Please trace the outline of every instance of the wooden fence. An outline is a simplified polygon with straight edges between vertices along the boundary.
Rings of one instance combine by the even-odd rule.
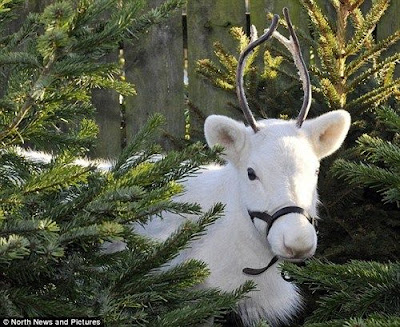
[[[161,25],[154,27],[135,44],[126,43],[123,49],[125,60],[125,77],[136,86],[137,96],[126,98],[124,102],[125,108],[122,112],[118,94],[110,91],[94,92],[94,102],[97,109],[97,121],[100,127],[100,132],[97,149],[94,155],[104,157],[114,157],[119,154],[125,142],[130,141],[152,113],[160,112],[168,119],[165,128],[166,132],[177,137],[183,137],[185,129],[184,109],[188,100],[204,111],[205,115],[217,113],[231,115],[227,103],[229,96],[224,92],[213,87],[195,72],[197,60],[206,58],[215,59],[213,52],[213,43],[218,40],[228,49],[233,51],[235,47],[229,34],[229,29],[234,26],[246,27],[250,23],[255,25],[259,31],[263,31],[269,23],[265,15],[269,12],[281,14],[284,6],[289,8],[294,25],[304,30],[308,30],[309,24],[308,17],[298,0],[189,0],[184,11],[176,13]],[[400,28],[400,0],[392,0],[389,8],[376,29],[377,40],[381,40]],[[328,16],[334,17],[333,8],[328,0],[316,0]],[[148,0],[148,9],[153,8],[161,4],[164,0]],[[365,0],[365,9],[369,8],[373,0]],[[162,143],[168,147],[168,141],[164,139]],[[43,6],[47,1],[36,1]],[[394,51],[400,51],[399,43]]]
[[[121,151],[121,141],[125,136],[128,143],[153,112],[161,112],[166,118],[165,132],[176,137],[183,137],[185,130],[184,110],[188,100],[199,108],[207,115],[215,113],[231,115],[226,102],[231,98],[224,92],[213,87],[195,72],[196,62],[201,59],[214,57],[213,43],[220,40],[228,50],[234,51],[236,46],[228,33],[232,26],[240,26],[244,28],[250,23],[255,25],[259,31],[263,31],[268,23],[266,16],[267,12],[281,13],[284,6],[289,6],[293,22],[296,26],[307,27],[307,15],[301,8],[298,0],[189,0],[184,12],[178,12],[161,25],[152,28],[148,35],[144,37],[135,45],[126,44],[124,48],[126,79],[136,85],[137,96],[125,98],[125,110],[124,125],[121,130],[121,112],[117,95],[110,92],[98,92],[94,98],[98,111],[97,120],[100,126],[99,142],[95,155],[105,157],[113,157]],[[148,0],[149,9],[159,5],[163,0]],[[166,138],[160,141],[166,147],[171,146]]]

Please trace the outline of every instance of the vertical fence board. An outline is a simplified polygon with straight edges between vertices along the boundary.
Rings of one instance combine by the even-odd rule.
[[[128,142],[144,124],[153,112],[162,112],[167,118],[166,132],[177,138],[184,136],[184,102],[185,88],[183,80],[183,38],[181,13],[177,12],[162,24],[151,29],[147,36],[142,37],[139,44],[125,44],[126,73],[127,79],[135,84],[139,95],[126,99],[126,129]],[[207,115],[216,113],[229,115],[240,119],[239,114],[233,111],[228,102],[237,103],[235,94],[220,90],[214,87],[196,72],[196,62],[200,59],[208,58],[216,62],[213,45],[214,41],[220,41],[227,50],[237,55],[236,42],[229,36],[229,29],[233,26],[246,26],[246,13],[245,0],[218,0],[212,1],[189,0],[187,7],[188,67],[189,86],[187,90],[190,101]],[[121,152],[121,116],[118,95],[114,91],[96,90],[93,94],[93,103],[97,109],[96,118],[100,128],[100,133],[96,149],[93,154],[102,157],[115,157]],[[276,13],[282,17],[282,8],[288,6],[292,20],[296,27],[307,32],[309,20],[299,1],[295,0],[280,1],[276,0],[249,0],[250,22],[256,26],[260,34],[268,25],[267,12]],[[400,1],[392,1],[389,8],[377,26],[376,31],[377,41],[382,40],[400,29],[400,21],[397,16],[400,11]],[[37,12],[53,1],[26,0],[21,11],[21,17],[7,27],[8,31],[14,31],[22,24],[26,13],[32,11]],[[332,23],[335,16],[332,5],[324,0],[315,0]],[[400,51],[400,42],[383,55],[388,56]],[[148,9],[161,4],[164,0],[148,0]],[[166,148],[170,147],[170,143],[165,137],[161,142]],[[372,2],[366,1],[363,12],[370,8]],[[303,53],[307,59],[309,54],[302,41]],[[115,60],[118,54],[116,53],[107,58]],[[193,129],[203,129],[199,124]]]
[[[259,36],[263,33],[264,29],[268,27],[270,23],[270,20],[267,20],[267,16],[268,12],[273,14],[277,14],[283,19],[283,15],[282,11],[285,6],[289,9],[291,19],[293,24],[298,28],[304,31],[308,31],[308,17],[307,13],[303,10],[303,6],[300,4],[299,0],[288,0],[284,1],[278,0],[250,0],[250,18],[251,24],[254,24],[259,32]]]
[[[399,17],[400,9],[400,1],[391,1],[389,7],[377,25],[377,39],[380,40],[387,38],[388,36],[392,34],[396,31],[400,29],[400,21]],[[400,42],[392,48],[392,53],[400,51]]]
[[[119,101],[119,96],[114,90],[95,90],[92,94],[92,100],[95,107],[96,108],[95,119],[99,127],[99,134],[96,142],[96,146],[91,155],[103,158],[115,158],[121,153],[121,117]]]
[[[282,9],[286,6],[289,10],[291,20],[296,29],[306,33],[307,34],[309,29],[308,22],[308,16],[299,0],[289,0],[285,1],[273,0],[250,0],[250,20],[251,24],[256,26],[256,27],[260,36],[272,21],[266,18],[268,13],[277,14],[283,19]],[[310,55],[310,49],[307,48],[307,43],[303,42],[299,35],[300,40],[300,44],[304,60],[308,63]],[[288,36],[288,34],[282,27],[278,27],[278,30],[284,35]],[[270,42],[277,42],[276,40],[272,40]]]
[[[307,43],[300,37],[298,30],[308,34],[308,16],[301,3],[297,0],[280,1],[278,0],[250,0],[250,5],[249,9],[250,13],[250,23],[256,26],[259,36],[264,33],[264,30],[269,27],[271,21],[268,17],[270,13],[279,15],[281,19],[285,19],[282,12],[284,7],[288,7],[291,20],[296,30],[296,34],[298,35],[302,54],[307,66],[309,61],[310,54],[310,50]],[[274,38],[273,38],[260,47],[263,54],[266,48],[271,48],[275,47],[280,49],[287,54],[288,58],[292,58],[290,52]],[[292,71],[294,76],[299,76],[295,73],[297,70],[292,59],[282,64],[282,70]],[[288,81],[283,79],[277,79],[275,87],[282,91],[288,89]],[[278,24],[278,31],[283,35],[289,38],[289,32],[282,26]],[[264,66],[264,62],[262,56],[259,55],[256,64],[263,68],[258,70],[263,72]],[[272,114],[271,108],[268,108],[265,103],[264,110],[268,116]],[[296,86],[300,89],[302,85],[299,79]],[[300,100],[298,106],[300,107]]]
[[[391,1],[388,9],[377,25],[376,29],[377,35],[377,41],[380,41],[388,37],[393,34],[398,30],[400,30],[400,21],[399,17],[400,11],[400,1]],[[389,56],[394,54],[400,52],[400,42],[397,42],[397,44],[392,45],[389,50],[384,53],[384,56]],[[395,77],[400,78],[400,68],[397,64]]]
[[[236,102],[234,93],[230,94],[213,86],[196,72],[196,63],[199,59],[203,59],[207,58],[217,62],[214,52],[213,43],[216,41],[220,41],[226,49],[232,53],[236,52],[236,45],[229,33],[229,29],[234,26],[240,26],[244,28],[246,23],[245,4],[245,0],[239,0],[235,1],[229,0],[202,1],[194,0],[189,0],[187,7],[188,47],[188,76],[189,80],[188,91],[190,101],[202,111],[206,116],[217,113],[230,116],[234,116],[233,110],[226,103],[230,101]],[[198,130],[204,128],[196,122],[192,120],[193,129]]]
[[[150,115],[156,112],[162,113],[167,121],[165,127],[166,133],[178,138],[184,136],[184,96],[183,73],[183,46],[182,23],[182,12],[176,12],[167,20],[160,25],[152,27],[148,34],[142,37],[139,44],[126,44],[124,50],[126,62],[126,79],[135,84],[137,95],[126,99],[126,128],[128,143],[145,123]],[[149,9],[161,4],[163,0],[152,0],[148,2]],[[163,137],[159,142],[166,148],[172,146],[167,138]]]

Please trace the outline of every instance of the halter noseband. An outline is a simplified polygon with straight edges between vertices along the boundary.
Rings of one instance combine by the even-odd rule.
[[[292,213],[297,213],[302,215],[306,217],[309,222],[315,227],[315,218],[311,217],[306,210],[300,207],[296,206],[288,206],[276,211],[272,216],[266,212],[248,211],[250,218],[254,224],[254,218],[257,218],[267,223],[267,227],[266,236],[268,236],[270,230],[274,222],[279,218],[285,215]],[[275,255],[271,260],[267,266],[263,268],[244,268],[243,273],[250,275],[258,275],[264,272],[268,269],[274,264],[278,261],[278,256]]]

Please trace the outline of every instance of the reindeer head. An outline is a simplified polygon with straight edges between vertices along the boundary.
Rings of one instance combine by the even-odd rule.
[[[273,253],[278,257],[295,261],[310,257],[316,252],[317,236],[312,221],[317,215],[316,207],[318,202],[317,183],[320,160],[336,151],[341,145],[350,127],[350,116],[346,111],[340,110],[330,112],[313,119],[305,121],[311,102],[311,89],[309,75],[300,51],[298,40],[295,34],[286,7],[284,13],[291,36],[289,40],[275,31],[279,17],[275,15],[271,25],[264,35],[250,43],[240,56],[237,71],[237,92],[240,104],[250,127],[224,116],[213,115],[208,117],[205,123],[205,136],[210,147],[220,143],[224,148],[224,157],[236,172],[240,195],[240,204],[245,214],[249,216],[263,235],[267,234],[267,240]],[[277,119],[255,120],[248,106],[243,87],[243,69],[246,57],[256,46],[270,38],[275,37],[288,48],[300,73],[300,78],[303,82],[304,96],[303,104],[297,120],[286,121]],[[259,274],[266,269],[248,269],[246,273]]]

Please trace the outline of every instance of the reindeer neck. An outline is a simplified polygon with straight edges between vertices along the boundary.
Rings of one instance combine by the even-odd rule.
[[[240,273],[243,268],[248,266],[261,267],[267,265],[273,256],[267,245],[266,235],[262,235],[253,224],[247,210],[241,205],[237,173],[234,167],[228,164],[224,166],[207,166],[195,177],[188,180],[186,184],[187,192],[186,197],[200,204],[204,210],[207,210],[218,201],[225,205],[225,209],[224,216],[209,228],[207,233],[202,239],[209,245],[214,242],[216,247],[223,247],[224,253],[231,253],[230,263],[237,266],[230,269],[239,269]],[[247,242],[250,238],[253,242]],[[275,266],[270,269],[276,270]]]

